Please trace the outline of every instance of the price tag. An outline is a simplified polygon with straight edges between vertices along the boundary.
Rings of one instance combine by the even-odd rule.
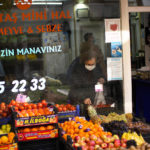
[[[22,103],[26,102],[27,95],[26,97],[26,95],[18,94],[16,100],[17,102]]]
[[[102,92],[103,90],[103,84],[96,84],[95,87],[95,92]]]

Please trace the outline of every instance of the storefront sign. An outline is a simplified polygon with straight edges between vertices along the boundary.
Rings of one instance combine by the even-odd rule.
[[[16,118],[15,121],[15,125],[16,127],[29,126],[30,125],[31,126],[35,125],[44,124],[57,123],[58,121],[58,116],[56,115],[49,115],[47,116],[40,116],[32,117],[20,118]]]
[[[111,56],[114,57],[122,57],[122,46],[121,42],[112,42],[111,45]]]
[[[116,42],[120,42],[121,40],[120,24],[120,19],[105,19],[105,42],[107,43]]]
[[[122,80],[122,58],[107,58],[107,79],[108,81],[117,80]]]

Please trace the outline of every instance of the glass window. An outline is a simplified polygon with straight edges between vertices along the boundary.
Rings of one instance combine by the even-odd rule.
[[[128,0],[129,4],[129,6],[150,6],[150,1],[148,0]]]
[[[50,0],[44,1],[32,1],[34,0],[16,1],[10,4],[8,0],[1,4],[0,5],[0,47],[1,52],[0,63],[0,91],[1,99],[8,103],[11,99],[15,99],[19,93],[25,94],[30,97],[31,100],[37,102],[42,99],[45,99],[50,102],[59,103],[69,103],[73,104],[84,103],[86,99],[90,99],[92,103],[100,104],[101,103],[111,104],[115,103],[115,110],[123,110],[122,77],[122,71],[116,75],[116,72],[111,72],[112,68],[111,63],[116,65],[116,70],[119,63],[122,64],[122,51],[121,44],[111,43],[111,41],[106,43],[105,19],[108,19],[110,28],[113,31],[119,30],[119,26],[115,23],[120,20],[110,21],[109,19],[120,19],[120,6],[119,1],[92,1],[86,4],[76,3],[70,0],[60,1],[59,0],[51,2]],[[100,91],[95,91],[95,86],[99,82],[104,85],[104,92],[99,96]],[[109,40],[113,40],[108,34]],[[120,55],[112,55],[117,53]],[[108,73],[110,78],[108,81]]]

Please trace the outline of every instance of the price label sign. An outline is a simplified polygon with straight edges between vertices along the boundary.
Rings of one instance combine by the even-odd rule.
[[[29,84],[26,80],[22,80],[18,81],[20,80],[15,80],[11,82],[12,88],[11,87],[11,92],[15,93],[22,92],[26,92],[27,90],[27,84],[31,85],[29,87],[29,88],[31,91],[42,90],[44,90],[46,87],[46,80],[45,78],[42,78],[38,79],[32,79]],[[0,81],[0,94],[4,93],[5,91],[6,82],[4,81]]]

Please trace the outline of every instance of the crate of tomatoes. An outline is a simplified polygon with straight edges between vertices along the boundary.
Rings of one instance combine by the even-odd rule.
[[[26,103],[28,102],[20,103],[16,102],[16,103],[12,108],[15,123],[15,127],[23,127],[28,126],[41,125],[58,123],[58,119],[57,110],[54,105],[50,104],[49,104],[44,100],[42,100],[42,101],[36,104],[32,103]]]
[[[59,121],[64,121],[70,119],[68,118],[72,118],[78,115],[79,115],[79,110],[80,112],[78,104],[77,106],[70,105],[72,104],[55,104],[55,106],[58,110],[58,117]]]

